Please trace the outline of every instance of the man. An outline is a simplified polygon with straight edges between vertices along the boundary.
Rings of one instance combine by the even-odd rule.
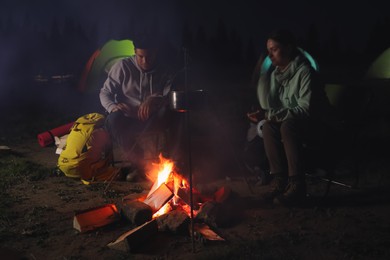
[[[145,128],[151,129],[157,127],[164,113],[164,108],[167,103],[167,95],[171,87],[171,73],[159,62],[157,41],[151,39],[141,38],[134,40],[135,51],[135,55],[121,60],[114,64],[108,74],[108,76],[100,92],[100,100],[102,105],[108,113],[106,121],[106,126],[115,144],[121,148],[124,156],[122,159],[131,161],[136,164],[142,164],[142,155],[133,150],[137,134],[141,133]]]

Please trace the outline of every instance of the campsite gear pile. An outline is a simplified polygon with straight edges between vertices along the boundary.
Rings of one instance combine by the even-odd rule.
[[[57,135],[50,137],[50,140],[56,140],[56,144],[57,148],[56,152],[59,156],[57,164],[57,172],[71,178],[79,178],[85,184],[89,184],[102,181],[109,181],[108,186],[114,180],[121,177],[127,168],[119,167],[117,165],[120,161],[114,161],[114,152],[111,139],[108,131],[104,128],[105,116],[99,113],[90,113],[79,117],[69,128],[68,125],[57,127],[62,131],[54,131]],[[156,154],[161,148],[160,137],[156,140],[159,144],[157,148],[155,141],[156,136],[152,136],[144,134],[149,129],[150,122],[140,134],[139,140],[133,145],[131,149],[138,145],[150,152],[146,154],[151,157],[151,153]],[[37,136],[39,141],[42,134]]]
[[[55,128],[48,131],[43,132],[39,134],[38,133],[37,139],[38,137],[38,143],[39,143],[41,147],[45,147],[55,142],[55,138],[56,136],[58,137],[63,136],[69,133],[74,123],[75,122],[71,122],[71,123],[66,124]]]
[[[105,117],[104,115],[97,113],[91,113],[80,117],[75,121],[67,138],[65,147],[59,157],[58,162],[58,168],[65,176],[73,178],[80,178],[85,185],[95,181],[100,181],[109,179],[119,171],[119,169],[112,166],[113,156],[110,137],[107,131],[103,128]]]

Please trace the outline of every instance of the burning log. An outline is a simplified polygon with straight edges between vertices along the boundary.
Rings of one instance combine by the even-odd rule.
[[[120,236],[114,241],[108,244],[107,246],[112,249],[127,252],[131,252],[141,244],[147,239],[157,234],[158,230],[157,221],[154,219],[143,224],[125,233]]]
[[[152,208],[148,205],[140,201],[130,201],[126,200],[122,202],[121,207],[121,211],[122,215],[132,223],[138,226],[152,219]]]
[[[163,183],[152,193],[144,200],[144,203],[148,205],[152,208],[154,214],[156,212],[174,196],[173,192],[169,189],[165,183]]]
[[[73,223],[73,227],[77,230],[83,233],[112,223],[116,221],[120,220],[120,215],[117,208],[114,204],[109,204],[102,206],[80,211],[75,212]]]
[[[157,218],[158,227],[159,231],[166,231],[178,234],[179,233],[186,233],[188,230],[190,219],[187,213],[182,210],[174,210],[162,215]]]
[[[217,226],[216,221],[217,216],[218,212],[218,206],[216,202],[214,201],[209,201],[202,204],[202,205],[199,210],[199,211],[196,216],[197,217],[194,218],[200,222],[208,223],[207,224],[215,227]]]
[[[194,228],[195,234],[194,234],[197,240],[198,240],[205,245],[206,241],[225,241],[225,239],[220,236],[210,228],[207,224],[201,223],[195,223]]]
[[[191,205],[190,200],[190,189],[186,188],[179,188],[177,192],[177,196],[183,200],[187,205]],[[201,196],[199,192],[193,191],[193,208],[194,210],[198,210],[199,209],[199,205],[201,202]]]

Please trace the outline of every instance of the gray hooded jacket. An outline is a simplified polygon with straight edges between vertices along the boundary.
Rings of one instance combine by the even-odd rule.
[[[134,56],[122,59],[113,65],[108,74],[108,76],[101,90],[99,95],[102,106],[110,113],[115,107],[117,103],[124,103],[136,109],[148,96],[166,96],[171,89],[172,74],[163,68],[157,67],[150,71],[144,72],[138,65]]]

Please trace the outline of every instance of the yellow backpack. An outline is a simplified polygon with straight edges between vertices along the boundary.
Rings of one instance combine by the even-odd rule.
[[[58,167],[67,177],[80,178],[86,184],[96,181],[107,180],[116,174],[119,169],[115,168],[111,164],[113,158],[111,146],[111,143],[108,132],[103,128],[105,116],[98,113],[91,113],[80,117],[75,122],[67,138],[65,147],[59,157],[58,162]]]

